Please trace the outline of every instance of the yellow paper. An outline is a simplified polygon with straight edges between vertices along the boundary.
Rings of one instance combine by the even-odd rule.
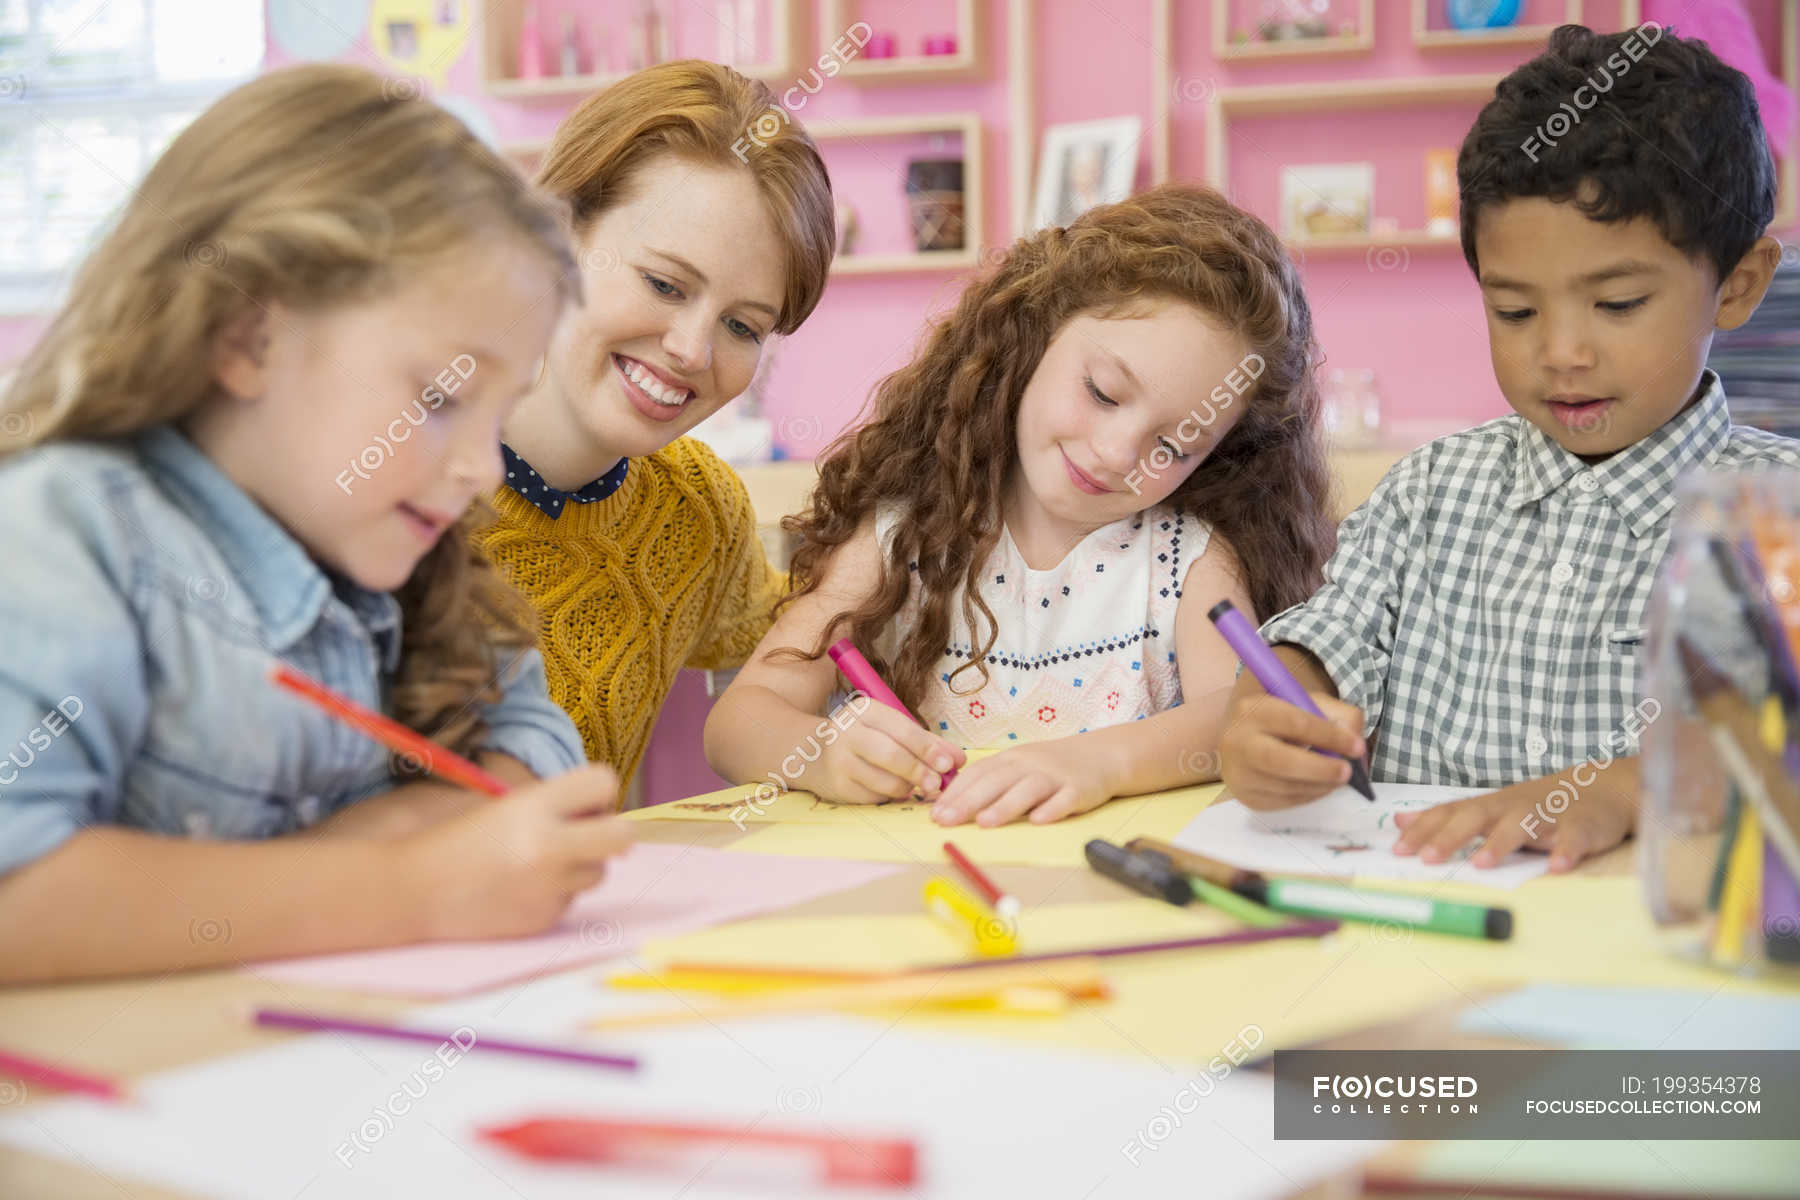
[[[647,944],[643,954],[662,964],[676,963],[784,969],[886,972],[974,959],[967,939],[929,916],[921,905],[917,913],[848,917],[776,917],[755,919]],[[1236,929],[1235,923],[1199,906],[1179,908],[1159,900],[1128,898],[1116,901],[1048,906],[1023,911],[1018,920],[1017,940],[1020,953],[1028,955],[1121,943],[1202,936]]]
[[[731,849],[766,854],[848,858],[938,865],[944,863],[943,842],[952,840],[977,864],[1085,866],[1084,845],[1099,837],[1118,844],[1143,836],[1171,839],[1219,794],[1218,784],[1148,796],[1116,799],[1090,812],[1044,826],[1021,822],[990,829],[971,824],[944,828],[931,820],[929,805],[833,806],[804,820],[761,826],[733,845]]]
[[[627,819],[638,821],[673,820],[727,822],[739,825],[798,822],[805,823],[832,823],[842,820],[842,809],[865,807],[837,805],[802,791],[778,793],[767,784],[734,787],[707,794],[633,810],[625,814]],[[898,801],[879,809],[929,809],[928,804]]]

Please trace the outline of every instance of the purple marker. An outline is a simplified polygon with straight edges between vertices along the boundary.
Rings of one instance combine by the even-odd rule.
[[[1209,610],[1208,617],[1241,660],[1244,666],[1270,694],[1322,719],[1324,715],[1247,620],[1229,600],[1223,600]],[[1373,802],[1375,795],[1365,765],[1359,760],[1350,760],[1351,769],[1350,786]]]
[[[1777,843],[1772,839],[1764,839],[1764,871],[1762,883],[1762,914],[1766,957],[1772,961],[1787,964],[1800,964],[1800,889],[1782,857]]]

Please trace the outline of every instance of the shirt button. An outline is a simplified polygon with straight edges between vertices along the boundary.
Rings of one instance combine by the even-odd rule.
[[[1598,487],[1598,481],[1590,471],[1583,471],[1578,474],[1577,479],[1579,488],[1586,492],[1592,492]]]
[[[1534,732],[1527,737],[1525,746],[1528,754],[1535,758],[1544,756],[1549,748],[1546,740],[1541,734]]]
[[[1566,585],[1574,578],[1573,568],[1566,562],[1558,562],[1553,567],[1550,573],[1551,581],[1557,585]]]

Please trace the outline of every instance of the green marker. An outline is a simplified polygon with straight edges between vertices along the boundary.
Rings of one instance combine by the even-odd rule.
[[[1235,890],[1240,894],[1279,911],[1374,923],[1387,923],[1434,932],[1497,940],[1509,940],[1513,926],[1511,910],[1402,894],[1367,891],[1306,880],[1277,878],[1243,881]]]
[[[1200,876],[1188,876],[1194,895],[1209,905],[1249,926],[1268,928],[1288,923],[1285,916],[1253,900],[1210,882]]]
[[[1270,877],[1151,838],[1136,838],[1128,845],[1132,851],[1160,854],[1192,879],[1195,893],[1229,911],[1202,888],[1202,884],[1283,912],[1375,923],[1386,923],[1436,932],[1496,940],[1510,939],[1513,922],[1510,910],[1388,892],[1368,891],[1307,879]],[[1249,923],[1251,917],[1233,913]]]

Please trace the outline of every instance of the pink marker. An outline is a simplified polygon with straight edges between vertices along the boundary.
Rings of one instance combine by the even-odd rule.
[[[849,638],[842,638],[828,647],[828,654],[852,687],[863,692],[874,700],[916,721],[918,720],[879,676]],[[958,773],[956,769],[941,773],[941,786],[946,789]]]

